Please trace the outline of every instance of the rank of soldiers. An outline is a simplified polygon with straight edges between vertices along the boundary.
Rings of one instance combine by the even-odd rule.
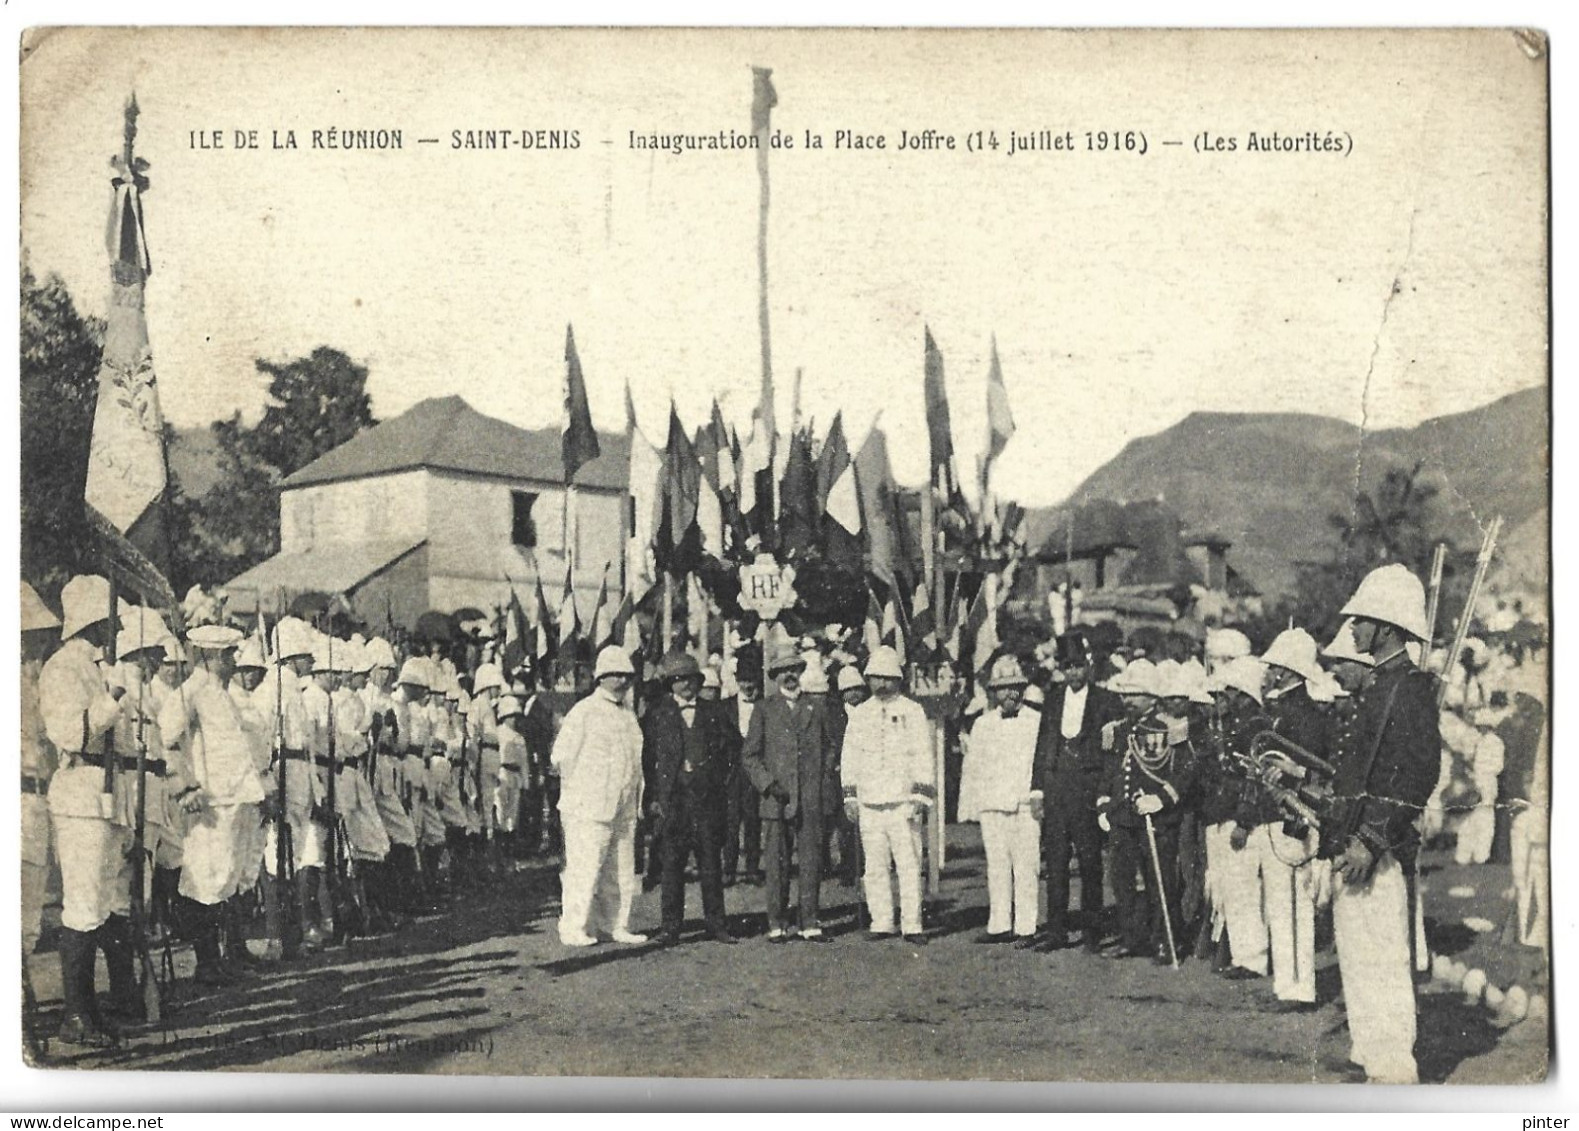
[[[440,646],[403,656],[386,639],[328,635],[288,615],[263,632],[203,623],[177,638],[156,611],[112,602],[106,579],[81,575],[64,586],[60,619],[23,586],[24,954],[37,943],[51,836],[61,871],[62,1043],[102,1047],[147,1019],[148,955],[178,936],[191,942],[200,986],[224,986],[258,964],[279,962],[442,910],[458,892],[483,892],[509,862],[562,852],[561,944],[678,944],[683,934],[687,867],[694,862],[707,939],[732,945],[724,888],[760,876],[770,944],[828,944],[819,901],[824,872],[865,888],[866,940],[924,946],[922,816],[938,804],[932,720],[908,694],[896,651],[782,641],[741,651],[731,671],[673,652],[642,686],[632,657],[613,645],[597,655],[591,692],[557,717],[529,668],[507,672],[487,658],[467,670]],[[1231,978],[1268,977],[1284,1009],[1315,1003],[1315,919],[1330,906],[1355,1063],[1374,1081],[1415,1079],[1411,895],[1420,816],[1437,783],[1440,758],[1436,679],[1415,663],[1428,629],[1421,581],[1395,564],[1371,573],[1343,609],[1343,627],[1325,647],[1300,628],[1283,632],[1257,657],[1241,632],[1217,630],[1205,656],[1107,656],[1080,627],[1056,639],[1040,666],[999,655],[962,723],[958,817],[981,823],[990,915],[980,940],[1040,952],[1067,948],[1175,965],[1193,953]],[[656,937],[632,929],[641,858],[662,889]],[[247,913],[262,906],[261,947],[249,949]],[[104,953],[109,995],[96,994],[95,953]]]

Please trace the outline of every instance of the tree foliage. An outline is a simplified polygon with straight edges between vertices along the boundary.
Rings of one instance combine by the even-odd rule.
[[[21,575],[51,599],[71,574],[85,568],[89,560],[89,544],[83,518],[83,497],[104,325],[80,313],[61,279],[52,274],[40,280],[24,265],[21,281],[20,308],[20,409]]]
[[[321,345],[308,356],[280,362],[257,358],[255,367],[269,379],[269,402],[257,425],[248,428],[238,413],[211,425],[219,455],[218,481],[200,499],[176,498],[178,558],[189,572],[182,583],[221,583],[279,551],[279,483],[286,477],[376,423],[366,389],[368,370],[339,350]]]

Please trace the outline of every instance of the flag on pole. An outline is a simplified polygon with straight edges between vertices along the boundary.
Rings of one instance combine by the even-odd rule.
[[[168,482],[162,415],[145,316],[144,288],[152,267],[145,236],[141,195],[148,190],[147,163],[134,155],[138,107],[134,96],[126,105],[123,151],[113,159],[112,200],[108,231],[111,282],[84,494],[89,524],[104,540],[105,548],[152,585],[163,602],[174,605],[175,599],[163,577],[169,564],[164,512]]]
[[[622,645],[633,659],[640,653],[642,646],[639,622],[636,613],[636,601],[628,591],[623,596],[612,617],[609,642],[616,642]]]
[[[951,469],[953,456],[951,425],[944,374],[943,358],[928,328],[924,332],[924,397],[929,440],[930,482],[935,486],[943,486],[947,497],[952,495]]]
[[[534,609],[533,613],[535,634],[534,647],[534,657],[540,667],[548,660],[553,650],[553,642],[551,636],[552,626],[550,613],[542,585],[540,571],[535,581]]]
[[[701,472],[694,448],[678,416],[672,400],[668,436],[664,455],[663,500],[660,537],[660,563],[672,559],[673,553],[683,545],[696,523],[700,492]]]
[[[1015,433],[1016,427],[1010,408],[994,334],[991,347],[991,358],[987,383],[987,407],[988,439],[985,460],[984,481],[992,463],[1002,452]]]
[[[910,624],[910,636],[915,645],[918,659],[927,659],[936,650],[938,642],[936,621],[926,583],[923,581],[918,583],[911,605]]]
[[[880,631],[881,642],[894,648],[898,654],[902,666],[907,662],[906,636],[895,594],[891,594],[884,607]]]
[[[628,479],[628,500],[625,590],[638,602],[657,584],[657,564],[654,547],[660,524],[663,503],[664,455],[649,442],[637,423],[629,381],[626,385],[626,407],[630,457]]]
[[[779,542],[786,553],[804,555],[818,544],[819,515],[816,494],[816,470],[810,454],[810,436],[803,431],[792,435],[780,490]]]
[[[572,567],[567,564],[567,569],[556,622],[558,637],[558,646],[562,650],[579,636],[581,625],[577,609],[573,582]]]
[[[614,610],[608,607],[608,576],[611,565],[606,563],[604,569],[590,624],[589,640],[595,652],[609,642],[613,634],[612,627],[612,615]]]
[[[875,421],[854,459],[854,485],[858,497],[862,528],[865,532],[871,574],[890,587],[896,584],[897,571],[902,565],[898,502],[889,462],[885,435]]]
[[[565,484],[570,484],[580,467],[598,457],[600,453],[599,441],[591,420],[584,377],[573,337],[573,328],[567,323],[565,358],[567,366],[564,393],[564,409],[562,429],[562,452]]]
[[[501,645],[501,662],[505,672],[510,673],[519,669],[528,658],[529,652],[532,648],[531,632],[526,613],[512,584],[502,618]]]
[[[971,657],[972,671],[977,674],[986,670],[999,646],[996,617],[997,610],[990,605],[985,584],[978,592],[972,604],[964,636],[971,644]]]

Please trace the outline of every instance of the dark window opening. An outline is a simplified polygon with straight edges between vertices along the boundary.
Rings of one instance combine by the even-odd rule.
[[[532,512],[539,495],[531,492],[511,491],[512,509],[512,543],[520,548],[531,549],[537,547],[537,531]]]

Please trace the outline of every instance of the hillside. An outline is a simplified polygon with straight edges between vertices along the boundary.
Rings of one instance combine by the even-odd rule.
[[[1504,515],[1506,530],[1518,527],[1545,506],[1549,488],[1548,416],[1545,388],[1521,391],[1471,411],[1433,419],[1411,428],[1363,433],[1356,425],[1317,415],[1194,413],[1165,431],[1132,441],[1118,456],[1092,474],[1071,496],[1074,501],[1164,498],[1192,528],[1218,531],[1233,542],[1229,560],[1267,595],[1285,594],[1294,582],[1294,562],[1327,558],[1334,542],[1326,516],[1346,511],[1351,504],[1359,459],[1359,486],[1371,490],[1388,469],[1425,461],[1425,479],[1439,487],[1438,508],[1447,534],[1472,547],[1479,539],[1476,516]],[[1031,514],[1031,546],[1054,524],[1057,508],[1043,508]]]

